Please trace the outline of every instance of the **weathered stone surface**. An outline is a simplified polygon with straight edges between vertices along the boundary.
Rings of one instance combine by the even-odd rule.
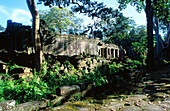
[[[0,62],[0,73],[8,73],[8,69],[9,65],[1,61]]]
[[[168,111],[170,111],[170,104],[166,103],[160,103],[159,105],[163,108],[167,110]]]
[[[157,104],[164,108],[168,111],[170,111],[170,97],[167,98],[159,104]]]
[[[50,101],[50,105],[52,106],[58,104],[62,102],[62,100],[65,100],[66,98],[66,96],[59,96],[54,99]]]
[[[52,108],[52,110],[53,111],[58,111],[64,108],[65,106],[66,108],[66,105],[62,105],[57,107]],[[50,111],[51,111],[51,110],[47,110]]]
[[[170,97],[166,98],[163,102],[168,103],[170,104]]]
[[[110,111],[109,107],[102,107],[99,109],[95,111]]]
[[[64,65],[62,64],[60,68],[60,70],[64,70]]]
[[[97,60],[96,59],[92,59],[92,63],[95,65],[97,65]]]
[[[81,61],[78,66],[79,67],[85,67],[86,65],[86,61]]]
[[[88,108],[84,107],[75,106],[75,108],[79,111],[93,111]]]
[[[0,102],[0,111],[8,110],[14,108],[15,106],[15,100],[7,100],[9,101]]]
[[[165,98],[167,95],[167,94],[160,92],[156,92],[158,93],[154,93],[151,95],[157,97],[161,98]]]
[[[108,106],[111,111],[115,111],[118,110],[123,107],[124,103],[120,103],[110,106]]]
[[[12,76],[16,79],[29,77],[33,77],[33,73],[31,72],[28,72],[24,73],[19,73]]]
[[[130,101],[134,100],[137,101],[147,98],[147,96],[146,95],[138,94],[137,95],[133,95],[128,97],[128,98],[125,99],[125,101]]]
[[[148,106],[148,102],[141,100],[140,102],[136,103],[136,105],[142,108],[144,108]]]
[[[31,72],[31,69],[26,67],[15,67],[17,68],[12,69],[10,73],[14,74],[15,73],[26,73]]]
[[[41,108],[43,108],[47,106],[47,101],[43,100],[39,101],[33,101],[20,104],[16,105],[15,108],[14,108],[8,111],[33,111],[37,110]]]
[[[95,110],[90,108],[84,107],[77,105],[69,104],[71,105],[62,105],[58,107],[55,107],[51,110],[54,111],[95,111]],[[49,110],[47,111],[52,111],[50,110]]]
[[[65,86],[57,88],[57,92],[56,90],[58,96],[59,95],[63,95],[61,96],[65,95],[69,95],[72,94],[76,92],[79,92],[80,91],[80,87],[78,85],[74,85],[72,86]]]
[[[121,111],[141,111],[143,110],[138,107],[134,106],[129,106],[127,107],[126,107],[120,110]]]
[[[142,110],[147,111],[163,111],[165,110],[161,107],[153,104],[148,104],[147,106],[143,107],[142,106]]]

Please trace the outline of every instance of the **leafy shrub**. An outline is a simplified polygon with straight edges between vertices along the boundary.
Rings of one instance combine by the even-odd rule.
[[[32,78],[28,78],[31,79],[29,82],[24,79],[15,80],[11,81],[7,80],[3,81],[4,80],[0,80],[0,101],[8,100],[12,99],[16,100],[16,104],[34,100],[39,100],[43,97],[46,97],[47,94],[51,92],[50,91],[46,83],[42,81],[41,81],[36,77]]]
[[[98,70],[91,72],[87,74],[86,72],[85,74],[85,70],[79,71],[73,67],[73,65],[68,61],[66,61],[64,65],[66,67],[70,69],[68,70],[74,70],[75,73],[73,74],[71,74],[67,72],[61,74],[60,73],[61,77],[58,77],[59,71],[59,67],[57,64],[55,67],[55,72],[51,71],[48,71],[46,75],[43,80],[46,82],[49,87],[54,89],[55,88],[62,86],[70,85],[74,85],[80,83],[90,82],[94,82],[96,86],[101,85],[107,82],[107,78],[104,76],[102,76]],[[54,92],[55,94],[55,91]]]
[[[111,63],[113,64],[109,64],[109,74],[111,74],[118,73],[120,68],[124,66],[121,64],[116,64],[116,62]]]

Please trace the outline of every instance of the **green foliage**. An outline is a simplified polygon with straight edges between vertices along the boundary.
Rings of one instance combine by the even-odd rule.
[[[123,66],[127,69],[135,69],[143,67],[144,65],[146,65],[141,62],[137,60],[130,60],[132,61],[127,64]]]
[[[140,38],[139,42],[132,42],[132,49],[138,53],[141,53],[142,54],[147,51],[147,45],[146,41],[147,43],[146,36],[143,36],[145,37]]]
[[[169,26],[170,18],[169,7],[170,3],[169,0],[151,0],[151,4],[153,7],[154,16],[155,18],[159,18],[160,22],[162,22],[165,26]],[[146,6],[145,8],[146,2],[145,4],[144,0],[118,0],[119,5],[119,9],[122,10],[126,8],[127,6],[127,4],[129,4],[133,6],[136,6],[136,10],[139,12],[141,12],[142,9],[145,9],[146,11]],[[145,1],[148,2],[150,1]]]
[[[61,86],[74,85],[80,83],[90,82],[94,82],[95,84],[95,86],[97,86],[107,83],[107,79],[106,76],[102,76],[102,74],[97,70],[94,71],[87,74],[86,72],[85,74],[85,70],[79,71],[73,67],[73,65],[68,61],[66,61],[64,65],[65,67],[66,69],[66,66],[69,70],[73,70],[76,71],[72,74],[71,74],[67,72],[61,73],[61,77],[58,77],[59,71],[59,66],[57,65],[54,67],[56,68],[55,72],[51,71],[48,71],[46,75],[44,76],[43,76],[42,80],[46,82],[49,87],[53,89]],[[54,92],[55,94],[55,91]]]
[[[84,72],[86,71],[82,71],[77,74],[70,74],[64,73],[60,78],[53,80],[53,84],[52,85],[56,82],[57,83],[57,87],[70,85],[74,85],[80,83],[90,82],[94,82],[95,84],[95,86],[99,86],[103,84],[107,83],[107,79],[106,77],[101,75],[100,72],[96,71],[95,72],[91,72],[88,74]],[[82,74],[81,76],[78,74]]]
[[[78,18],[75,16],[74,15],[74,14],[65,8],[60,8],[54,7],[52,8],[48,11],[49,10],[41,10],[39,11],[40,19],[46,20],[44,21],[48,24],[48,28],[52,31],[54,31],[58,33],[66,32],[70,32],[69,31],[68,29],[72,29],[74,34],[74,32],[77,33],[81,27],[81,23],[84,21],[82,19]]]
[[[86,4],[90,5],[90,0],[82,0],[72,1],[68,0],[70,1],[64,0],[57,1],[55,0],[38,0],[38,4],[41,4],[43,2],[45,6],[50,6],[48,7],[56,6],[60,6],[58,7],[64,6],[65,7],[70,5],[71,4],[78,4],[78,2],[80,2],[84,5],[88,5]]]
[[[8,63],[9,65],[9,69],[10,71],[15,68],[18,67],[23,67],[15,64],[16,65],[10,65],[12,64]]]
[[[134,21],[130,21],[134,24],[130,26],[130,24],[126,29],[125,27],[124,32],[120,33],[119,32],[121,30],[120,27],[118,27],[115,29],[113,30],[117,30],[118,29],[119,31],[117,31],[118,33],[115,32],[112,36],[109,36],[111,37],[104,42],[108,43],[112,43],[116,44],[121,45],[124,49],[129,50],[130,47],[134,53],[137,53],[135,54],[140,56],[138,58],[142,57],[142,59],[146,59],[146,57],[144,57],[146,52],[147,52],[147,37],[146,26],[143,25],[139,26],[136,27],[135,23]],[[130,33],[127,33],[128,32]]]
[[[42,98],[47,98],[47,95],[53,93],[51,94],[55,94],[56,93],[56,89],[61,86],[74,85],[80,83],[94,82],[95,86],[100,86],[108,83],[108,78],[104,75],[101,74],[98,69],[89,73],[85,73],[85,70],[79,71],[73,67],[71,63],[68,61],[66,61],[64,65],[66,67],[71,69],[69,70],[74,70],[75,72],[71,74],[67,72],[61,73],[59,73],[59,67],[57,61],[55,66],[54,69],[49,69],[48,64],[47,62],[44,63],[42,67],[42,73],[40,74],[36,73],[35,71],[34,76],[35,77],[24,78],[26,79],[12,80],[0,80],[0,101],[3,101],[12,99],[16,100],[17,104],[29,101],[38,100],[40,100]],[[143,65],[141,62],[134,60],[128,59],[125,61],[129,64],[124,64],[113,62],[113,63],[109,65],[109,74],[113,74],[118,73],[120,68],[129,68],[131,69],[136,68]],[[81,99],[77,95],[75,99],[77,100]],[[6,74],[6,75],[10,77],[10,75]],[[60,78],[59,76],[60,74]]]
[[[170,61],[163,60],[163,64],[170,64]]]
[[[46,60],[43,64],[42,62],[42,66],[41,69],[42,67],[40,77],[43,78],[47,73],[47,63]]]
[[[128,33],[127,33],[131,26],[130,27],[130,23],[133,21],[127,17],[123,16],[124,15],[116,10],[113,10],[113,13],[117,13],[118,14],[112,17],[107,18],[106,21],[104,18],[104,20],[102,19],[99,24],[100,24],[101,27],[100,27],[102,30],[103,35],[107,37],[111,37],[111,39],[109,40],[116,41],[116,39],[124,39]]]
[[[116,29],[113,30],[117,31],[113,33],[107,41],[108,42],[121,45],[124,47],[128,46],[132,46],[130,45],[134,42],[142,43],[141,45],[147,46],[145,45],[147,45],[146,42],[147,42],[146,38],[147,34],[146,31],[146,27],[143,25],[136,27],[136,25],[134,21],[130,19],[127,18],[123,21],[126,21],[126,25],[127,24],[125,28],[123,24],[121,25],[116,24],[115,27]],[[129,25],[132,23],[134,25]],[[145,48],[147,47],[143,47],[143,49]]]
[[[50,91],[47,85],[47,84],[42,81],[41,81],[36,77],[32,78],[28,78],[32,80],[28,81],[26,81],[26,79],[15,80],[11,81],[7,80],[0,80],[0,101],[9,100],[11,99],[16,100],[16,104],[34,100],[39,100],[43,97],[46,97],[46,94],[50,93]]]
[[[124,67],[120,64],[116,64],[116,62],[111,63],[113,64],[109,64],[109,70],[110,68],[109,73],[110,74],[119,72],[119,68]]]
[[[146,65],[141,62],[137,60],[128,59],[124,60],[126,61],[126,64],[113,62],[114,63],[109,64],[109,74],[114,74],[119,73],[120,68],[127,69],[135,69],[143,67],[144,65]]]
[[[84,31],[86,32],[90,30],[92,35],[92,31],[94,34],[94,36],[99,37],[101,38],[102,36],[105,37],[110,37],[110,36],[123,38],[126,34],[130,27],[130,25],[129,24],[133,22],[127,17],[123,16],[123,15],[118,9],[114,10],[113,8],[105,6],[104,3],[101,3],[94,1],[96,2],[91,2],[91,5],[86,7],[82,7],[76,6],[72,7],[73,12],[77,12],[84,13],[90,17],[94,18],[98,18],[101,20],[93,20],[96,22],[92,25],[93,24],[90,24],[86,27],[89,29]]]
[[[107,77],[102,75],[97,69],[96,71],[92,72],[88,73],[90,74],[83,73],[83,76],[81,77],[82,81],[87,82],[94,82],[95,86],[100,86],[104,84],[108,83]]]

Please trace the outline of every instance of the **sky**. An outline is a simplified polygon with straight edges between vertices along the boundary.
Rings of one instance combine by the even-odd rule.
[[[32,18],[26,3],[26,0],[0,0],[0,25],[1,25],[6,28],[8,18],[9,19],[10,19],[14,22],[18,22],[23,24],[24,25],[31,25],[31,20]],[[135,20],[136,24],[139,25],[146,25],[146,16],[143,10],[141,13],[138,13],[135,8],[129,5],[128,4],[128,8],[123,11],[122,10],[123,15],[127,17],[131,17],[131,19]],[[117,4],[116,0],[97,0],[98,2],[102,2],[109,7],[113,7],[115,10],[118,6],[118,2]],[[94,22],[91,20],[92,19],[85,16],[82,16],[85,14],[78,15],[80,14],[76,14],[79,18],[83,18],[85,26],[88,24]],[[39,10],[50,9],[46,6],[42,5],[37,5],[37,9]],[[39,0],[35,0],[37,4],[37,2]]]

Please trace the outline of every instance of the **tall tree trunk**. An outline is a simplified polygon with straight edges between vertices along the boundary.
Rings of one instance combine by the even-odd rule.
[[[154,57],[153,42],[153,10],[151,6],[151,0],[146,0],[146,11],[147,25],[147,33],[148,47],[147,62],[147,66],[148,70],[151,70],[153,68],[154,62]]]
[[[35,1],[33,0],[27,0],[27,4],[29,9],[31,13],[33,18],[32,29],[32,33],[33,41],[35,52],[35,63],[36,71],[39,72],[40,72],[42,63],[42,53],[43,55],[42,50],[41,43],[40,39],[39,30],[40,23],[39,25],[40,19],[39,21],[39,16],[38,12],[36,8]]]

